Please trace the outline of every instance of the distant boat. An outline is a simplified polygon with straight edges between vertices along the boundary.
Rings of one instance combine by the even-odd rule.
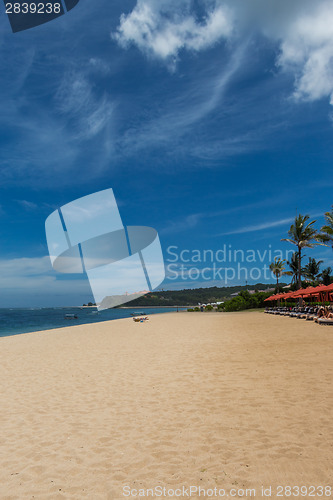
[[[140,316],[146,314],[143,312],[133,312],[129,314],[131,314],[131,316]]]
[[[65,314],[64,318],[70,320],[74,319],[78,319],[78,316],[75,314]]]

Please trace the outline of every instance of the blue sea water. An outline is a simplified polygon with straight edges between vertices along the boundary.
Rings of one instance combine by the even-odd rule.
[[[66,308],[26,308],[0,309],[0,337],[4,337],[37,331],[49,330],[68,326],[108,321],[123,318],[127,318],[131,317],[131,313],[142,312],[146,315],[158,314],[176,311],[178,308],[154,308],[110,309],[99,312],[94,308],[86,308],[82,309],[78,307],[72,308]],[[65,314],[74,314],[78,316],[78,319],[65,319]]]

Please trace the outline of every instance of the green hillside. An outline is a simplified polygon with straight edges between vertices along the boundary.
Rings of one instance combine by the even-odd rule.
[[[235,294],[245,290],[251,291],[258,290],[263,291],[276,286],[269,283],[269,285],[259,283],[255,285],[244,286],[222,287],[200,288],[194,289],[174,290],[153,292],[139,298],[127,304],[134,307],[139,306],[194,306],[200,303],[205,303],[220,302],[230,300],[233,294]],[[283,282],[280,286],[284,286]]]

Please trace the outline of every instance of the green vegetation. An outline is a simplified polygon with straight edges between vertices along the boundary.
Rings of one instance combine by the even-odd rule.
[[[297,252],[294,252],[291,261],[287,263],[291,271],[284,273],[293,276],[290,289],[292,291],[296,289],[305,288],[309,286],[316,286],[320,284],[329,285],[333,280],[331,275],[332,268],[328,267],[320,272],[320,267],[323,261],[310,257],[308,263],[302,268],[302,252],[303,248],[312,248],[317,245],[329,245],[333,247],[333,204],[331,210],[325,213],[326,224],[318,231],[313,227],[315,220],[308,222],[310,218],[309,215],[302,216],[301,214],[295,217],[295,222],[290,227],[288,234],[289,238],[281,239],[297,246]],[[274,263],[269,267],[273,270]],[[303,276],[306,281],[302,281]]]
[[[284,275],[289,275],[293,274],[289,271],[285,271],[285,263],[286,261],[276,257],[273,263],[270,264],[270,269],[275,276],[277,280],[277,284],[276,287],[278,291],[279,289],[279,278]]]
[[[333,205],[331,211],[325,213],[326,225],[322,226],[319,232],[313,227],[316,221],[309,221],[309,215],[304,216],[300,214],[296,217],[288,232],[289,237],[281,240],[291,243],[297,247],[297,251],[293,255],[291,261],[287,263],[291,271],[285,271],[285,261],[277,258],[270,264],[270,269],[277,279],[276,288],[277,293],[279,290],[279,280],[281,276],[286,275],[292,276],[292,280],[290,290],[294,290],[311,286],[315,286],[321,284],[328,285],[333,281],[332,274],[332,268],[328,267],[321,272],[320,267],[323,261],[310,257],[306,265],[302,268],[302,252],[304,248],[312,248],[320,244],[331,245],[333,250]],[[256,309],[265,307],[265,299],[272,294],[269,292],[256,292],[251,294],[248,289],[242,288],[235,298],[230,298],[231,292],[228,297],[220,297],[216,300],[197,300],[202,303],[209,302],[225,301],[225,303],[220,305],[218,309],[226,312]],[[252,290],[260,286],[262,289],[262,285],[256,285]],[[303,276],[307,281],[302,281]],[[286,284],[280,284],[281,287]]]
[[[325,217],[326,223],[321,229],[320,238],[323,243],[327,243],[331,245],[333,250],[333,204],[331,210],[331,211],[325,213]]]
[[[319,278],[321,274],[320,271],[320,266],[323,262],[322,260],[318,261],[316,261],[316,259],[309,257],[309,263],[304,267],[302,271],[304,277],[313,283],[315,283]]]
[[[291,285],[292,283],[292,285],[296,283],[297,283],[298,273],[299,266],[298,259],[298,253],[296,252],[294,252],[292,256],[291,261],[287,261],[287,263],[290,269],[290,274],[292,277]]]
[[[164,306],[168,307],[179,306],[197,306],[199,303],[204,304],[226,301],[232,299],[232,294],[238,293],[245,290],[253,291],[258,289],[265,290],[269,288],[272,289],[272,285],[259,283],[257,284],[248,286],[218,287],[202,288],[153,292],[139,298],[129,303],[131,307],[148,306]],[[287,285],[284,282],[281,286]]]
[[[257,292],[251,295],[247,290],[243,290],[245,291],[240,292],[238,296],[228,301],[224,305],[224,311],[229,312],[261,308],[266,307],[264,301],[267,297],[271,295],[271,292],[267,292],[263,293],[261,292]]]
[[[309,215],[302,216],[300,213],[299,215],[295,217],[295,222],[290,227],[288,234],[289,238],[285,238],[280,241],[286,241],[296,246],[298,255],[298,267],[297,276],[298,288],[301,288],[301,281],[302,271],[301,267],[302,259],[302,250],[305,248],[312,248],[316,245],[320,245],[320,238],[322,241],[323,238],[317,231],[313,226],[316,222],[315,220],[308,222],[310,218]]]
[[[326,285],[330,285],[331,281],[332,268],[330,267],[328,267],[322,271],[320,276],[322,280],[323,285],[328,286]]]
[[[318,286],[319,284],[328,285],[332,282],[333,279],[331,275],[332,273],[332,268],[328,267],[320,271],[320,266],[323,262],[310,257],[308,264],[301,269],[301,274],[306,280],[301,280],[301,287],[305,288],[309,286]],[[293,277],[291,283],[290,291],[294,291],[298,289],[297,277],[298,269],[298,254],[295,252],[292,257],[291,261],[286,262],[288,263],[290,269],[290,273]]]

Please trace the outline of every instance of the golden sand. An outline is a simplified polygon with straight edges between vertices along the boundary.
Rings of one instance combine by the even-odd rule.
[[[241,490],[256,488],[256,498],[262,498],[261,486],[272,487],[271,498],[287,498],[277,496],[277,486],[332,486],[333,442],[333,328],[295,319],[265,315],[259,312],[240,313],[177,313],[152,316],[148,323],[135,323],[130,319],[67,328],[0,339],[0,376],[1,392],[0,415],[0,499],[125,499],[124,492],[160,486],[172,489],[194,486],[206,489],[223,488],[227,494],[235,490],[237,498],[246,498]],[[309,494],[302,498],[314,498]]]

